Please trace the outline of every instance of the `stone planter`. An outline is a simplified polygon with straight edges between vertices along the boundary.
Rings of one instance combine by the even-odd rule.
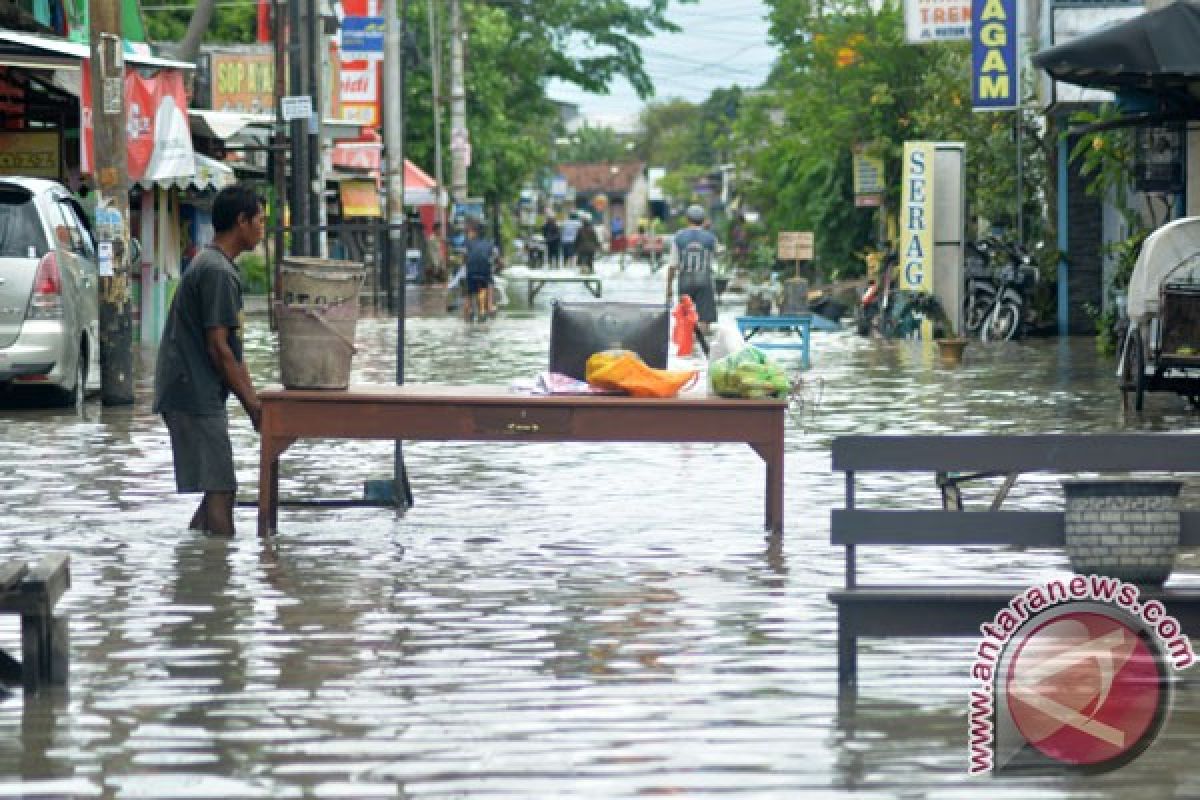
[[[1065,546],[1072,569],[1079,574],[1099,574],[1141,584],[1161,585],[1170,574],[1179,545],[1180,523],[1178,496],[1182,483],[1175,480],[1067,480],[1062,482],[1066,498],[1065,529]]]

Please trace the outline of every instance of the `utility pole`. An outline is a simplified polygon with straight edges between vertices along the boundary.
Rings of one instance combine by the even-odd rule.
[[[324,193],[324,177],[322,149],[322,122],[324,110],[322,99],[322,72],[324,60],[322,51],[325,40],[323,33],[323,21],[319,13],[317,0],[306,0],[306,26],[305,30],[308,55],[307,65],[307,93],[312,99],[313,114],[308,126],[309,185],[304,187],[310,196],[309,212],[304,224],[310,225],[308,237],[309,256],[323,256],[322,243],[325,237],[319,229],[323,217]]]
[[[428,0],[427,5],[430,45],[434,135],[435,160],[434,164],[437,198],[436,208],[443,246],[448,234],[446,222],[445,207],[441,199],[444,187],[443,174],[441,127],[441,47],[438,17],[435,4],[439,0]]]
[[[392,100],[383,105],[388,221],[388,252],[393,274],[398,274],[396,378],[397,386],[404,383],[405,320],[406,307],[406,237],[404,203],[404,100],[407,51],[406,40],[408,0],[402,0],[398,16],[396,0],[384,0],[385,39],[384,68],[384,95]],[[392,486],[389,494],[394,505],[400,508],[412,507],[413,500],[403,460],[402,441],[395,442]]]
[[[297,119],[292,121],[290,131],[291,147],[290,221],[292,226],[308,226],[310,217],[309,184],[308,120]],[[303,3],[299,0],[288,2],[290,35],[288,66],[289,70],[289,91],[292,96],[306,95],[307,38],[304,34],[302,7]],[[308,246],[308,231],[300,235],[292,234],[291,247],[294,254],[311,255]]]
[[[134,400],[131,271],[128,261],[128,172],[121,11],[120,0],[94,0],[90,5],[89,39],[93,134],[92,168],[95,180],[98,247],[100,357],[102,385],[101,398],[104,405],[131,405]]]
[[[285,65],[286,29],[282,0],[273,0],[271,21],[273,28],[274,52],[275,120],[273,126],[271,161],[272,165],[274,228],[272,270],[269,297],[273,301],[281,297],[280,289],[281,265],[284,250],[283,211],[287,205],[286,178],[287,157],[285,151],[286,136],[282,108],[282,99],[286,94]],[[271,331],[276,329],[273,302],[268,305]]]
[[[451,50],[451,108],[452,196],[457,204],[466,200],[468,195],[467,172],[470,149],[466,118],[465,75],[463,44],[464,32],[462,25],[460,0],[450,0]]]

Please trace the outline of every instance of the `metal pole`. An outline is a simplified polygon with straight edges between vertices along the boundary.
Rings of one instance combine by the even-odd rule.
[[[1016,134],[1016,234],[1018,244],[1024,245],[1023,226],[1023,156],[1022,152],[1023,132],[1023,108],[1018,107],[1015,112]]]
[[[399,253],[399,268],[396,311],[397,323],[396,380],[398,386],[404,382],[406,258],[404,204],[404,128],[403,109],[406,55],[404,44],[408,5],[407,0],[403,0],[398,19],[397,4],[392,0],[384,0],[385,40],[384,79],[385,96],[394,100],[384,104],[384,143],[386,158],[387,203],[389,224],[388,243],[392,265],[396,266]],[[391,498],[396,507],[409,508],[414,503],[403,460],[402,441],[396,440]]]
[[[292,120],[290,133],[292,149],[291,167],[290,218],[292,225],[305,226],[310,225],[309,202],[309,164],[307,120]],[[292,96],[306,95],[307,36],[303,35],[302,3],[297,0],[289,3],[289,23],[291,30],[289,49],[289,90]],[[290,246],[294,254],[310,255],[307,233],[293,234]]]
[[[308,236],[309,255],[322,256],[321,243],[323,235],[319,228],[321,224],[320,208],[323,204],[322,134],[322,115],[324,111],[321,102],[321,77],[322,59],[320,50],[323,41],[321,17],[318,12],[317,0],[306,0],[308,59],[306,63],[307,77],[307,92],[312,99],[313,117],[308,126],[309,185],[304,188],[310,199],[306,224],[310,226]]]
[[[430,50],[432,66],[432,92],[435,160],[434,164],[437,198],[437,220],[440,226],[441,234],[440,238],[444,249],[448,233],[446,223],[445,207],[442,201],[443,183],[442,140],[441,133],[441,46],[439,25],[436,10],[436,0],[428,0],[427,7],[430,36]]]
[[[102,388],[101,395],[103,405],[131,405],[134,401],[134,379],[132,319],[131,270],[127,257],[129,198],[121,9],[117,0],[95,0],[91,5],[89,28],[90,76],[92,95],[93,140],[92,163],[97,198],[96,227],[99,241],[98,266],[99,332]]]
[[[286,137],[284,124],[282,120],[282,97],[286,95],[284,50],[286,39],[286,32],[283,17],[283,3],[279,0],[272,4],[272,20],[275,56],[274,63],[275,105],[276,116],[273,126],[272,142],[275,147],[272,153],[274,198],[273,205],[275,230],[273,240],[272,276],[269,289],[269,299],[273,301],[280,296],[281,264],[284,246],[283,211],[286,205],[286,157],[283,146]],[[274,305],[271,301],[268,305],[270,329],[275,330],[277,326],[274,311]]]
[[[455,202],[460,203],[466,200],[468,192],[467,177],[467,158],[469,150],[469,138],[466,119],[465,74],[463,43],[464,33],[462,25],[460,0],[450,0],[451,30],[451,112],[452,194]]]

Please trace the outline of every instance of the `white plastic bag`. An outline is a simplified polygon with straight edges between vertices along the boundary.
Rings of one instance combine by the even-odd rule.
[[[734,323],[724,322],[717,325],[709,343],[709,360],[714,361],[737,352],[745,346],[745,342],[740,332]]]

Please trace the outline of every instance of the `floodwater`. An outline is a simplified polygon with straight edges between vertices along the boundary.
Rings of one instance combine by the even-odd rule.
[[[1140,418],[1123,417],[1109,366],[1086,339],[969,347],[964,367],[944,370],[922,343],[880,344],[845,334],[817,334],[802,407],[789,422],[786,464],[786,536],[780,541],[761,532],[763,467],[750,448],[734,445],[411,443],[404,448],[417,505],[405,515],[381,508],[284,508],[278,536],[264,542],[254,535],[254,509],[238,509],[239,537],[225,542],[185,531],[195,498],[174,495],[167,432],[149,410],[148,351],[133,408],[50,411],[9,405],[0,412],[0,559],[70,552],[74,583],[59,607],[71,620],[71,674],[68,688],[0,698],[0,797],[241,798],[859,797],[864,798],[1200,797],[1193,739],[1200,731],[1198,690],[1182,685],[1162,736],[1141,759],[1107,776],[976,779],[966,776],[966,696],[973,643],[963,640],[863,641],[858,702],[838,710],[833,609],[825,593],[842,582],[842,551],[828,544],[830,508],[842,505],[843,477],[830,471],[829,442],[840,434],[873,432],[1182,430],[1196,428],[1198,419],[1174,398],[1155,397]],[[468,327],[429,297],[407,327],[409,382],[504,382],[533,375],[544,365],[549,327],[544,295],[534,313],[513,311],[484,326]],[[864,580],[1031,582],[1066,573],[1062,555],[979,549],[914,552],[893,547],[860,553]],[[390,442],[298,442],[283,459],[282,494],[291,498],[357,498],[364,480],[391,474]],[[394,320],[361,322],[355,381],[389,382],[393,379]],[[932,501],[932,480],[864,481],[862,500],[895,505]],[[243,414],[231,412],[243,498],[252,498],[257,480],[257,440]],[[248,331],[248,359],[260,385],[277,379],[272,336],[259,316]],[[607,297],[659,299],[661,283],[635,267],[606,281]],[[1019,481],[1009,502],[1018,508],[1059,505],[1057,477]],[[0,618],[0,646],[19,652],[16,620]]]

